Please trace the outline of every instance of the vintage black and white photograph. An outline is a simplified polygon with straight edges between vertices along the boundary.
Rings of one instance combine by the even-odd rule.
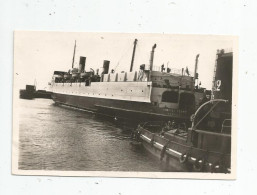
[[[236,175],[236,117],[238,40],[236,36],[159,34],[71,32],[14,31],[13,137],[12,168],[13,174],[30,175],[51,175],[94,176],[169,178],[201,178],[234,179]]]

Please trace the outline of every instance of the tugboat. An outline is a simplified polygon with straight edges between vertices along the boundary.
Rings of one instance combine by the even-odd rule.
[[[20,98],[23,99],[27,99],[31,100],[35,98],[39,98],[50,99],[52,98],[52,92],[44,90],[36,90],[36,84],[32,85],[26,85],[26,89],[21,89],[20,92]]]
[[[98,70],[85,71],[86,57],[81,55],[78,68],[74,68],[74,62],[76,47],[76,41],[75,43],[72,64],[72,68],[68,71],[54,71],[50,88],[51,88],[53,101],[59,105],[63,105],[84,110],[102,115],[111,117],[118,120],[123,120],[127,121],[131,120],[136,121],[163,120],[167,121],[173,119],[177,121],[183,121],[187,123],[190,121],[190,116],[196,109],[202,100],[204,89],[195,88],[195,83],[198,78],[197,67],[199,55],[196,56],[195,69],[194,75],[189,73],[188,69],[177,70],[177,69],[164,68],[164,65],[157,67],[153,66],[154,54],[157,44],[153,45],[150,55],[149,65],[145,64],[140,65],[140,70],[134,71],[133,69],[136,47],[138,40],[135,38],[130,68],[130,72],[121,72],[109,71],[110,61],[104,60],[102,73],[100,74]]]
[[[231,122],[232,88],[232,76],[233,52],[226,52],[223,50],[218,50],[214,73],[211,99],[209,101],[207,97],[202,101],[200,106],[191,117],[191,127],[187,128],[185,123],[178,123],[175,121],[162,122],[162,121],[140,123],[137,128],[132,134],[132,138],[143,145],[145,149],[165,162],[167,166],[175,167],[179,171],[213,172],[224,173],[231,173]]]
[[[35,98],[36,86],[34,85],[26,85],[26,89],[21,89],[20,92],[20,98],[23,99],[33,99]]]

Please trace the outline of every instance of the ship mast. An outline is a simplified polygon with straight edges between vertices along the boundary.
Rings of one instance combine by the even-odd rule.
[[[221,51],[217,50],[215,64],[213,78],[212,84],[211,99],[214,99],[215,83],[216,77],[216,72],[218,63],[219,53]]]
[[[154,52],[155,49],[157,45],[155,43],[152,48],[150,59],[150,71],[152,71],[153,66]]]
[[[196,55],[195,64],[194,77],[194,84],[195,86],[195,81],[197,78],[197,86],[198,84],[198,72],[197,74],[198,66],[198,59],[200,54],[198,54]]]
[[[134,60],[136,48],[137,42],[139,40],[135,39],[134,44],[132,56],[130,70],[131,73],[133,69]]]
[[[72,70],[74,66],[74,61],[76,49],[76,39],[75,41],[74,50],[72,62]]]
[[[152,48],[150,59],[150,70],[148,76],[148,81],[150,81],[151,77],[151,72],[153,68],[153,63],[154,55],[154,51],[157,45],[155,43]]]

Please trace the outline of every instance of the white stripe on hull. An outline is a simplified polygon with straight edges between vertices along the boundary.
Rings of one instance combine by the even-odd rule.
[[[149,103],[151,102],[150,97],[151,97],[152,83],[150,82],[96,82],[92,82],[90,86],[85,86],[85,83],[53,83],[52,90],[53,93],[69,95],[72,95],[81,96],[99,98],[108,99],[121,100],[141,102],[145,102]]]

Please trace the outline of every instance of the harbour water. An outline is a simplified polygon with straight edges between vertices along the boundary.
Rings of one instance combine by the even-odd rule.
[[[166,168],[163,162],[153,156],[143,149],[134,148],[130,143],[130,128],[126,125],[122,125],[116,122],[101,118],[93,114],[65,107],[55,105],[53,101],[48,99],[40,99],[28,100],[20,99],[19,114],[19,169],[26,170],[52,170],[75,171],[150,171],[148,172],[175,171]]]

